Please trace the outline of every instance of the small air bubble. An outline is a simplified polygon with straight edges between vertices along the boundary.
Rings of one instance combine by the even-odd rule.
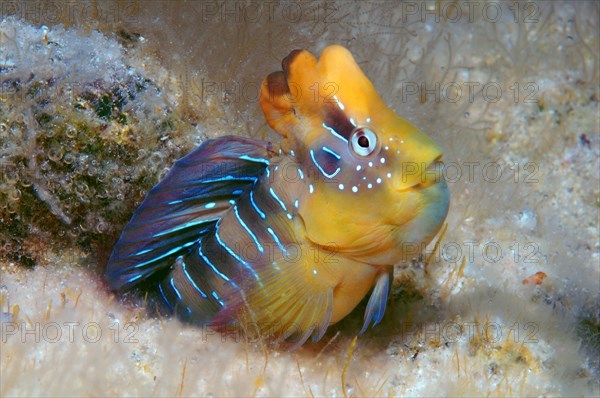
[[[109,196],[109,194],[106,188],[104,187],[102,187],[100,191],[97,193],[97,197],[100,199],[107,199]]]
[[[69,152],[63,155],[62,159],[65,164],[70,164],[72,163],[74,159],[73,155]]]
[[[96,226],[96,231],[99,233],[104,233],[108,231],[108,226],[106,222],[102,220],[99,220],[97,225]]]
[[[89,188],[88,185],[82,182],[83,183],[80,183],[76,184],[75,188],[75,192],[78,196],[82,197],[86,196],[89,192]]]
[[[20,179],[20,183],[22,187],[28,187],[32,186],[32,183],[28,178],[24,177],[21,175]]]
[[[18,202],[21,197],[21,191],[18,189],[14,188],[10,190],[8,194],[8,198],[10,202]]]
[[[467,118],[471,115],[470,114],[469,112],[464,112],[464,117]]]
[[[152,153],[150,158],[150,162],[159,164],[163,162],[162,161],[164,156],[160,151],[156,151]]]
[[[68,138],[75,138],[77,134],[77,132],[76,128],[70,125],[69,124],[66,128],[65,133],[66,134]]]
[[[52,162],[57,162],[63,157],[62,148],[58,147],[51,147],[48,152],[48,156],[49,160],[54,161]]]

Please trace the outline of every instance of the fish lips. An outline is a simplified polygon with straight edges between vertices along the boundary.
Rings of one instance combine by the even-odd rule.
[[[400,171],[397,177],[393,179],[392,184],[394,190],[399,192],[408,191],[413,191],[416,189],[423,189],[436,184],[447,185],[444,176],[444,164],[440,156],[429,163],[423,162],[419,163],[415,162],[403,162],[400,166]]]
[[[445,220],[448,213],[450,201],[450,193],[448,185],[444,177],[443,168],[441,161],[432,163],[426,170],[424,179],[416,183],[411,187],[412,193],[418,197],[419,204],[419,209],[411,220],[403,226],[402,230],[411,231],[402,236],[401,240],[406,244],[411,244],[425,245],[429,243],[437,233]]]

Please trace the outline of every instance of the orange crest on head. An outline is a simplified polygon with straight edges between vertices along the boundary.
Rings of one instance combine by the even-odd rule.
[[[321,125],[330,107],[340,107],[348,116],[358,120],[366,118],[373,109],[383,110],[387,108],[368,79],[363,73],[348,50],[335,44],[324,49],[319,60],[306,50],[293,50],[282,62],[282,71],[272,73],[264,80],[261,91],[260,104],[270,126],[285,138],[289,138],[290,132],[300,139],[305,139],[312,126]]]

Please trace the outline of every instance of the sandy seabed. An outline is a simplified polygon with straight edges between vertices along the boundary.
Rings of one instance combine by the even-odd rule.
[[[87,8],[56,2],[57,17],[41,2],[2,1],[0,19],[0,150],[2,207],[0,304],[1,308],[0,396],[595,396],[599,395],[600,317],[600,216],[599,5],[592,2],[478,2],[472,12],[461,2],[290,2],[261,7],[245,2],[116,1],[86,2]],[[121,301],[107,290],[102,274],[105,259],[98,242],[112,243],[123,222],[109,219],[115,211],[130,215],[144,190],[157,181],[166,166],[205,139],[231,133],[278,140],[266,127],[253,91],[293,48],[305,48],[316,54],[334,42],[348,47],[388,104],[435,139],[443,149],[452,200],[446,231],[434,253],[433,242],[423,256],[396,267],[394,293],[384,322],[352,343],[362,319],[361,308],[330,330],[321,342],[287,353],[233,334],[222,336],[172,320],[149,318],[143,308]],[[104,158],[108,200],[101,203],[77,188],[81,203],[64,203],[73,176],[54,166],[66,160],[45,146],[44,133],[75,121],[106,142],[136,152],[137,161],[126,164],[118,158]],[[88,91],[92,81],[99,92],[114,84],[130,87],[133,75],[152,82],[122,108],[129,122],[108,118],[91,98],[50,90],[42,96],[15,95],[20,89],[76,82]],[[122,195],[132,188],[125,174],[150,183],[129,202]],[[75,164],[89,175],[90,167],[84,160],[78,136],[72,137]],[[81,238],[86,229],[76,222],[95,226],[92,244]],[[28,206],[25,200],[36,200],[40,208]]]

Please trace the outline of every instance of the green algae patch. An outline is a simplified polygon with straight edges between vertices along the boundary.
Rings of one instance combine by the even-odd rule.
[[[3,42],[0,56],[14,67],[0,75],[2,98],[0,102],[0,220],[3,226],[0,236],[1,257],[31,267],[45,255],[45,247],[63,250],[74,245],[87,252],[106,256],[112,243],[146,193],[165,172],[165,168],[192,147],[182,138],[190,127],[179,121],[153,81],[125,62],[125,52],[117,42],[95,33],[85,37],[57,27],[55,40],[46,40],[42,31],[8,18],[0,26],[0,36]]]

